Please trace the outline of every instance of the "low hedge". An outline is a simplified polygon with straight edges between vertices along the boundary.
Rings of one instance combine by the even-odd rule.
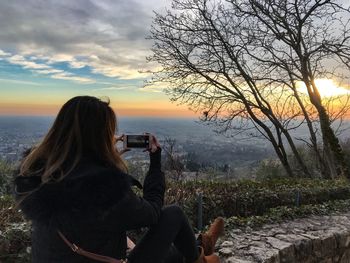
[[[280,223],[298,218],[303,218],[312,215],[323,215],[338,214],[342,212],[348,212],[350,205],[350,198],[345,200],[338,200],[328,201],[321,204],[314,204],[304,205],[297,207],[289,207],[283,206],[269,209],[265,214],[261,215],[255,215],[247,217],[238,217],[234,216],[229,218],[225,220],[226,227],[229,229],[243,228],[248,227],[254,228],[258,228],[266,224],[271,224]]]
[[[14,262],[18,263],[25,262],[30,262],[30,224],[24,220],[23,216],[17,209],[11,196],[0,196],[0,263],[10,263]]]
[[[197,222],[197,194],[202,192],[203,198],[203,220],[206,224],[216,216],[233,217],[246,217],[265,214],[269,209],[282,206],[290,207],[313,204],[319,204],[329,201],[350,199],[350,183],[344,179],[335,180],[291,179],[284,180],[262,181],[248,181],[222,182],[212,181],[168,182],[165,201],[166,204],[178,204],[186,211],[192,222]],[[4,222],[19,222],[23,221],[22,215],[18,213],[12,202],[12,198],[2,196],[0,199],[0,231],[4,226]]]
[[[197,194],[202,192],[203,200],[203,221],[204,225],[216,217],[221,216],[228,218],[227,222],[229,226],[235,227],[240,226],[252,226],[314,214],[325,214],[347,209],[350,204],[350,184],[345,180],[284,179],[286,180],[258,181],[216,182],[212,181],[168,182],[165,204],[178,204],[184,209],[194,227],[197,225]],[[9,196],[0,196],[0,262],[29,262],[30,250],[30,224],[25,222],[21,214],[15,206],[13,199]],[[138,237],[139,233],[135,231],[134,236]]]
[[[350,184],[346,179],[332,180],[298,179],[286,179],[282,180],[256,181],[215,182],[216,181],[197,181],[178,183],[168,183],[168,187],[166,195],[166,204],[176,203],[183,207],[193,223],[197,221],[197,194],[201,192],[203,196],[203,222],[206,224],[216,216],[230,217],[234,216],[239,217],[247,217],[255,215],[259,216],[265,214],[269,209],[282,206],[290,207],[314,204],[320,204],[327,201],[350,199]]]

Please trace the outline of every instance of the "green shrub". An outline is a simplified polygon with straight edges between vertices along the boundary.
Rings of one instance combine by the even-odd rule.
[[[10,193],[12,188],[12,184],[14,171],[14,164],[9,163],[4,160],[0,159],[0,196],[3,195]]]
[[[219,215],[228,218],[228,225],[233,227],[242,226],[252,226],[304,216],[311,214],[325,214],[348,209],[350,202],[350,185],[347,180],[283,179],[274,179],[276,180],[256,181],[249,180],[232,182],[198,181],[174,183],[168,182],[165,204],[177,204],[181,206],[188,216],[192,225],[196,227],[197,217],[197,195],[200,191],[203,195],[203,223],[206,224]],[[0,256],[0,262],[28,262],[29,254],[27,250],[30,245],[30,224],[24,223],[24,219],[14,205],[13,199],[9,196],[1,196],[0,201]],[[132,236],[137,239],[143,231],[132,231]]]
[[[13,262],[30,262],[29,258],[30,256],[30,224],[26,222],[21,214],[16,207],[14,201],[12,197],[3,195],[4,196],[0,196],[0,262],[8,263]]]
[[[350,184],[344,179],[336,180],[294,179],[293,179],[282,179],[278,180],[256,181],[219,182],[207,181],[176,183],[169,183],[166,195],[166,204],[176,203],[183,207],[189,217],[191,222],[197,222],[197,204],[196,200],[198,191],[203,193],[203,222],[207,223],[217,216],[232,217],[232,216],[245,217],[265,214],[269,209],[281,206],[293,207],[299,205],[318,204],[332,200],[339,200],[350,199]]]
[[[234,216],[229,218],[225,220],[226,226],[227,228],[232,229],[249,226],[254,228],[259,227],[265,224],[274,223],[280,223],[289,220],[306,217],[312,215],[327,215],[342,212],[349,211],[350,203],[350,199],[345,200],[340,200],[330,201],[320,204],[305,205],[298,207],[289,207],[283,206],[269,209],[264,215],[259,216],[255,215],[247,217],[238,217]]]
[[[265,159],[267,160],[262,160],[257,168],[256,173],[256,177],[260,179],[261,180],[271,180],[285,178],[287,176],[284,169],[279,160],[273,159]]]

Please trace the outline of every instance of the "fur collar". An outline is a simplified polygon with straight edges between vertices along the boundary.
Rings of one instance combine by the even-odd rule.
[[[16,199],[20,201],[24,197],[23,201],[20,203],[20,207],[24,214],[28,219],[51,225],[63,222],[68,218],[78,220],[84,220],[102,218],[108,214],[108,211],[120,201],[130,189],[133,184],[142,189],[142,185],[134,178],[114,168],[108,168],[92,162],[82,162],[65,178],[61,182],[42,184],[40,176],[18,176],[15,180],[15,189]],[[32,191],[31,194],[25,194]]]

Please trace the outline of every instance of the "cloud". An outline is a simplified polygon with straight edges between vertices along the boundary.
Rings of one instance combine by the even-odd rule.
[[[63,70],[50,68],[50,69],[38,70],[34,71],[37,73],[42,74],[54,74],[61,73],[65,72]]]
[[[29,81],[16,80],[12,79],[6,79],[0,78],[0,82],[8,82],[18,84],[23,84],[27,85],[40,86],[43,84]]]
[[[128,88],[125,86],[123,87],[112,87],[97,89],[100,90],[123,90]]]
[[[146,87],[148,86],[140,88],[137,90],[144,92],[148,92],[159,93],[163,91],[163,90],[158,88],[152,87]]]
[[[2,25],[0,33],[0,49],[7,50],[15,50],[14,54],[35,59],[30,63],[19,60],[15,61],[28,69],[38,69],[42,64],[33,62],[38,59],[46,59],[46,66],[61,62],[67,62],[71,68],[80,68],[87,67],[91,68],[92,73],[104,75],[108,77],[126,79],[145,78],[145,74],[140,74],[138,71],[150,69],[150,65],[146,64],[145,57],[150,54],[151,42],[144,39],[148,34],[152,18],[152,9],[160,0],[147,1],[137,0],[78,0],[74,1],[66,0],[57,1],[53,0],[40,1],[32,0],[21,1],[15,0],[11,1],[0,1],[0,24]]]
[[[59,73],[52,75],[51,74],[51,78],[55,79],[68,80],[80,83],[87,84],[91,84],[96,82],[96,81],[90,78],[82,77],[71,74],[72,73],[62,72],[64,73]]]
[[[159,93],[164,91],[164,84],[162,83],[157,83],[159,84],[154,84],[142,85],[144,86],[138,89],[138,90],[142,92],[148,92]]]
[[[11,54],[4,51],[0,49],[0,56],[10,56]]]
[[[125,90],[128,88],[125,86],[121,87],[110,87],[95,89],[92,91],[96,91],[109,90]]]
[[[71,68],[82,68],[88,65],[87,64],[86,62],[78,61],[74,59],[70,61],[69,60],[69,64]]]
[[[78,76],[69,72],[60,69],[56,69],[49,65],[35,62],[38,59],[45,60],[45,58],[43,57],[39,57],[31,56],[28,58],[21,55],[15,55],[11,56],[6,58],[6,59],[9,63],[22,66],[24,68],[29,69],[35,73],[47,75],[51,75],[49,76],[54,79],[58,79],[72,81],[80,83],[87,84],[95,83],[96,81],[91,78],[84,77]]]
[[[35,62],[26,60],[23,56],[19,55],[15,55],[10,57],[9,58],[8,56],[7,61],[13,64],[22,66],[27,69],[49,69],[50,67],[44,64],[40,64]]]

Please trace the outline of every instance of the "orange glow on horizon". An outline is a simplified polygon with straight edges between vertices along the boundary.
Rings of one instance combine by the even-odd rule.
[[[39,115],[45,116],[56,115],[58,112],[60,106],[51,104],[50,105],[24,104],[5,103],[1,103],[0,106],[0,115],[27,116],[41,116]]]
[[[130,107],[132,106],[125,107],[125,105],[118,107],[114,107],[114,105],[111,105],[114,110],[119,118],[124,116],[129,117],[166,117],[171,118],[182,117],[186,118],[197,117],[196,113],[190,111],[183,106],[177,106],[169,104],[173,107],[166,107],[166,105],[160,105],[160,107],[145,107],[144,105],[140,105],[137,107]],[[26,104],[0,103],[0,115],[19,116],[55,116],[58,112],[62,105],[52,104]]]
[[[134,96],[116,97],[110,97],[111,101],[110,106],[114,109],[118,117],[150,117],[173,118],[195,118],[201,116],[200,112],[196,113],[191,111],[184,105],[177,105],[162,97],[157,96],[153,96],[149,98]],[[69,96],[41,97],[37,97],[33,96],[22,96],[18,98],[10,97],[9,98],[3,97],[0,101],[0,115],[37,116],[55,116],[64,103],[69,99]],[[350,85],[342,86],[329,79],[317,79],[315,82],[323,98],[323,102],[331,115],[335,115],[347,104],[350,97]],[[297,81],[297,87],[301,95],[307,96],[307,92],[304,84]],[[257,109],[256,115],[262,118],[265,116]],[[350,119],[350,111],[344,118]],[[277,113],[280,108],[272,106]],[[229,113],[229,110],[220,114]],[[339,98],[332,100],[334,96]],[[316,112],[310,112],[311,116]],[[289,113],[283,112],[284,116]],[[279,90],[276,91],[279,95]],[[294,114],[292,111],[290,114]],[[284,95],[289,96],[289,94]]]
[[[136,116],[141,117],[164,117],[171,118],[182,117],[187,118],[196,117],[198,116],[194,113],[188,110],[184,109],[177,109],[179,110],[171,109],[141,109],[143,108],[137,109],[123,109],[123,108],[115,110],[117,116],[121,116],[136,117]]]

